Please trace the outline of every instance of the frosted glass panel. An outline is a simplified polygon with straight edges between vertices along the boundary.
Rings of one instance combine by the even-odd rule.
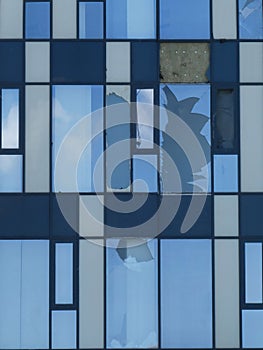
[[[262,63],[263,59],[263,42],[241,42],[240,45],[240,82],[246,82],[250,83],[254,82],[263,83],[263,67]]]
[[[67,39],[72,38],[76,38],[76,31],[77,19],[76,21],[77,13],[77,5],[76,0],[53,0],[53,38],[63,38]]]
[[[238,236],[239,232],[238,213],[239,212],[238,207],[238,195],[218,195],[214,197],[214,224],[215,236]]]
[[[38,42],[27,42],[26,45],[26,82],[49,82],[50,72],[50,47],[49,43],[43,42],[42,43]]]
[[[112,348],[148,348],[157,347],[158,341],[157,321],[158,323],[157,310],[157,242],[153,240],[152,241],[130,248],[118,248],[118,241],[115,248],[107,248],[107,347]]]
[[[106,46],[106,68],[107,66],[106,76],[107,82],[130,82],[130,43],[126,42],[108,42]]]
[[[0,38],[22,39],[23,35],[23,0],[1,0],[0,3]]]
[[[213,34],[215,39],[236,39],[237,34],[236,33],[237,18],[236,15],[236,0],[213,0]],[[222,17],[224,19],[222,22]]]
[[[55,257],[56,255],[55,262],[55,302],[58,304],[69,304],[73,303],[73,243],[57,243],[55,250]]]
[[[245,246],[245,299],[247,303],[262,303],[262,243],[246,243]]]
[[[1,94],[2,106],[2,148],[8,148],[15,149],[19,148],[19,89],[2,89]]]
[[[71,311],[65,310],[67,311],[52,311],[52,349],[75,349],[76,347],[76,311],[70,310]]]

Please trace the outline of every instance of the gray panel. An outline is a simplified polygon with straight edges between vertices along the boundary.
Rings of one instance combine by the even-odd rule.
[[[104,225],[103,227],[104,221],[104,200],[103,196],[95,196],[91,195],[89,196],[80,196],[79,209],[79,218],[80,234],[82,237],[91,236],[103,236],[104,230]]]
[[[103,348],[103,340],[104,336],[103,331],[104,327],[103,304],[104,297],[103,290],[104,290],[103,283],[103,260],[104,250],[102,245],[103,241],[80,240],[79,280],[79,340],[80,348]]]
[[[214,211],[215,223],[214,221],[215,236],[238,236],[238,229],[239,231],[238,222],[238,196],[230,195],[225,195],[219,196],[219,195],[214,197]]]
[[[255,82],[259,82],[257,83],[263,82],[263,42],[241,42],[240,45],[240,82],[248,82],[250,83]]]
[[[215,339],[217,348],[239,348],[239,259],[238,240],[216,240],[215,243],[215,325],[216,337]]]
[[[213,0],[212,7],[213,5],[213,35],[215,39],[236,39],[237,34],[237,30],[236,28],[237,24],[236,15],[236,0]]]
[[[245,299],[246,303],[262,303],[262,243],[246,243],[245,246]]]
[[[27,42],[26,45],[26,82],[49,82],[50,78],[50,44],[46,42]]]
[[[130,82],[130,42],[108,42],[106,46],[106,60],[107,74],[106,78],[107,82]]]
[[[68,39],[72,38],[76,38],[77,13],[77,7],[76,0],[53,0],[53,38],[64,38]]]
[[[23,0],[0,0],[0,38],[21,38],[22,40],[23,34]]]
[[[73,304],[73,243],[57,243],[55,250],[55,257],[56,255],[55,262],[55,302],[58,304]]]
[[[50,143],[49,134],[49,88],[48,86],[26,86],[26,112],[25,121],[26,125],[25,166],[25,180],[26,192],[49,192],[49,147]]]

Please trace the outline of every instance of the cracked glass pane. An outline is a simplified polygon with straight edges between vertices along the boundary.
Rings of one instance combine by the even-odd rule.
[[[262,4],[262,0],[239,0],[239,35],[241,39],[263,39],[263,19]]]
[[[156,240],[146,241],[135,238],[133,243],[128,239],[126,248],[124,239],[115,242],[116,248],[108,248],[107,253],[107,348],[153,348],[157,347],[158,341],[158,320],[157,307],[158,303],[157,296],[157,244]]]
[[[140,149],[153,148],[153,140],[154,134],[153,136],[154,116],[154,89],[137,89],[136,92],[137,112],[137,130],[136,147]]]
[[[160,156],[161,188],[162,192],[205,192],[210,191],[210,175],[211,171],[210,154],[210,85],[205,84],[201,85],[167,84],[160,85],[160,104],[161,108],[160,123],[161,129],[160,140],[161,152]],[[175,174],[174,166],[177,170],[177,179],[175,179]]]

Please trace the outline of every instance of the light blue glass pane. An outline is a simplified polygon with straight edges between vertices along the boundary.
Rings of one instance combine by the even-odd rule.
[[[26,27],[25,32],[26,38],[31,39],[48,39],[50,36],[50,2],[26,2],[26,12],[25,16],[26,20]]]
[[[0,192],[22,192],[22,175],[23,159],[22,155],[0,155]]]
[[[2,89],[2,95],[1,93],[2,101],[2,148],[19,148],[19,89]]]
[[[79,37],[82,39],[96,39],[103,38],[103,2],[79,2]]]
[[[119,38],[117,39],[126,38],[134,39],[143,38],[155,38],[156,34],[156,14],[156,0],[109,0],[106,4],[106,8],[107,38]]]
[[[214,192],[238,192],[238,155],[214,155]]]
[[[46,349],[49,345],[49,242],[44,240],[24,241],[22,239],[22,264],[21,268],[22,274],[21,297],[21,349],[35,349],[39,348]]]
[[[262,4],[262,0],[239,0],[239,35],[241,39],[263,39],[263,19]]]
[[[76,349],[76,311],[72,310],[68,311],[62,310],[64,311],[52,311],[52,349]]]
[[[246,303],[262,303],[262,243],[245,243],[245,272],[246,280],[245,289]]]
[[[242,330],[243,348],[263,348],[263,331],[262,333],[263,325],[263,310],[243,310],[242,313]]]
[[[52,111],[53,133],[52,137],[53,145],[53,170],[55,170],[56,161],[60,147],[62,144],[65,157],[61,159],[60,168],[62,172],[56,189],[54,185],[54,171],[53,174],[53,187],[54,191],[69,192],[76,190],[76,185],[69,177],[72,170],[72,165],[77,156],[78,161],[77,170],[77,183],[78,191],[83,192],[94,192],[94,186],[93,175],[96,162],[103,151],[103,134],[101,133],[88,144],[91,137],[103,129],[103,113],[95,111],[98,108],[102,108],[103,104],[103,90],[101,86],[81,86],[73,85],[71,86],[66,85],[62,86],[53,86],[53,106]],[[101,162],[98,168],[97,183],[96,189],[103,192],[103,171]],[[78,145],[84,145],[85,147],[81,149],[82,153],[75,150],[82,148]],[[68,132],[67,142],[64,144],[64,139]],[[79,123],[86,115],[87,117],[84,122]],[[81,125],[75,129],[76,125]]]
[[[136,192],[158,192],[157,176],[158,178],[157,156],[153,155],[137,155],[133,157],[133,190]]]
[[[179,173],[183,193],[202,192],[206,192],[211,190],[211,167],[210,156],[211,148],[210,125],[210,84],[161,84],[160,89],[160,104],[161,108],[160,121],[161,168],[161,173],[163,181],[163,191],[174,192],[173,178],[169,179],[167,175],[170,171],[169,164],[166,154],[169,154],[177,168]],[[186,125],[181,133],[188,133],[188,137],[184,138],[185,144],[178,145],[177,127],[175,115]],[[199,145],[199,150],[195,145],[197,141]]]
[[[136,89],[137,115],[137,135],[136,146],[141,149],[146,148],[153,148],[153,142],[154,134],[153,136],[154,116],[154,89]]]
[[[210,240],[163,240],[161,244],[161,318],[162,342],[161,346],[165,348],[212,348],[212,273],[211,244]]]
[[[56,246],[55,272],[55,299],[57,304],[69,304],[73,303],[73,243],[57,243]]]
[[[158,325],[157,307],[158,303],[157,290],[157,242],[153,240],[138,246],[127,248],[107,248],[107,348],[153,348],[157,347],[158,341]],[[119,246],[117,241],[116,246]]]
[[[160,35],[161,39],[208,39],[210,36],[210,11],[209,0],[189,0],[185,1],[179,0],[160,0]]]

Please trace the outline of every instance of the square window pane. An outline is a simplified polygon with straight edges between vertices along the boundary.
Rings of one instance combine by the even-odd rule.
[[[25,10],[26,11],[25,16],[25,24],[26,22],[25,34],[27,39],[48,39],[50,36],[50,2],[27,2]]]
[[[103,38],[103,2],[79,2],[79,37],[82,39],[99,39]]]
[[[23,177],[22,173],[23,165],[23,156],[21,155],[0,155],[0,192],[22,192]]]

